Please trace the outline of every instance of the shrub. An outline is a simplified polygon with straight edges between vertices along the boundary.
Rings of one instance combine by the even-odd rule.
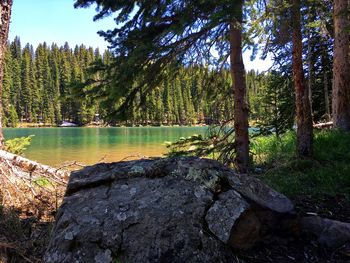
[[[20,155],[24,153],[24,152],[27,148],[26,147],[30,145],[31,141],[34,136],[35,135],[31,135],[27,137],[21,137],[8,140],[5,141],[5,150],[12,153]]]

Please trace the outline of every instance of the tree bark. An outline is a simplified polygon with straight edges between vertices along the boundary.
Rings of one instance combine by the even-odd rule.
[[[309,69],[308,84],[308,95],[310,103],[310,108],[311,114],[313,113],[312,108],[312,102],[313,104],[312,95],[312,91],[314,84],[314,61],[312,51],[313,53],[312,42],[311,37],[309,38],[308,49],[308,65]]]
[[[11,10],[13,1],[11,0],[1,0],[0,5],[0,149],[3,149],[4,143],[4,138],[2,128],[2,116],[3,112],[2,99],[2,91],[4,72],[4,67],[5,51],[7,43],[8,37],[9,27],[11,14]]]
[[[350,34],[349,35],[350,21],[348,11],[349,5],[348,0],[334,0],[334,28],[335,32],[334,39],[334,52],[333,77],[332,110],[334,127],[348,131],[350,131],[350,67],[349,56]]]
[[[63,184],[68,181],[68,172],[55,168],[35,162],[15,154],[10,153],[2,150],[0,150],[0,160],[4,160],[8,161],[11,165],[20,169],[25,172],[32,173],[36,172],[35,173],[39,174],[44,177],[48,177],[51,180],[59,184]]]
[[[231,74],[233,80],[234,102],[234,117],[235,139],[235,145],[236,155],[235,162],[236,168],[239,172],[243,173],[247,172],[249,161],[249,148],[248,117],[249,109],[247,101],[245,70],[242,55],[242,31],[243,9],[243,1],[241,0],[237,6],[238,14],[235,21],[230,24],[230,52]]]
[[[327,56],[326,47],[323,47],[322,56],[323,77],[324,91],[325,107],[326,121],[328,121],[331,119],[330,106],[329,94],[328,83],[329,82],[327,70],[327,64],[328,66],[327,60]]]
[[[296,102],[296,111],[297,133],[297,154],[299,158],[308,157],[312,155],[313,130],[311,110],[309,96],[308,88],[305,86],[304,75],[302,60],[302,44],[301,23],[300,4],[300,0],[293,0],[292,16],[293,30],[293,77],[295,90]]]
[[[310,27],[308,30],[308,51],[307,49],[308,55],[308,59],[307,57],[308,63],[308,68],[309,72],[308,77],[308,98],[309,96],[311,114],[313,115],[313,108],[312,104],[313,104],[312,96],[312,92],[315,80],[314,67],[315,62],[314,55],[314,43],[312,34],[312,30]],[[311,9],[308,15],[308,23],[312,23],[315,19],[315,17],[312,13]]]

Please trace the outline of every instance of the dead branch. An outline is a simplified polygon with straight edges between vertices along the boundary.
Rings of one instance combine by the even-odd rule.
[[[105,155],[96,163],[99,163],[104,162],[107,157],[107,155]]]
[[[87,166],[88,165],[86,165],[82,163],[76,162],[78,161],[74,161],[67,164],[64,164],[57,168],[56,167],[56,171],[64,170],[70,167],[74,167],[75,166],[83,168]]]
[[[1,150],[0,151],[0,159],[6,160],[11,162],[14,166],[21,168],[21,169],[30,173],[36,172],[41,174],[50,175],[58,179],[63,179],[67,178],[67,172],[58,170],[49,166],[41,164],[38,163],[17,155]]]
[[[120,162],[125,161],[131,159],[131,158],[136,159],[136,158],[139,159],[150,159],[148,158],[150,157],[139,154],[135,154],[137,155],[130,155],[123,158],[118,161]]]
[[[333,122],[327,122],[323,123],[318,123],[313,125],[314,128],[319,129],[329,129],[333,127]]]
[[[44,217],[44,219],[50,219],[56,210],[63,197],[68,179],[69,172],[67,170],[54,168],[29,160],[20,156],[3,151],[0,150],[0,181],[1,183],[0,196],[2,196],[2,205],[9,207],[13,207],[21,211],[22,214],[27,214],[34,215],[38,217]]]

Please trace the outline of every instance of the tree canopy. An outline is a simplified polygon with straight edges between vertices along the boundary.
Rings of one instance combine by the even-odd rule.
[[[110,77],[111,89],[107,91],[115,98],[112,87],[123,86],[125,91],[120,95],[125,97],[123,110],[130,106],[137,91],[147,84],[148,89],[156,86],[163,78],[165,69],[169,69],[169,65],[176,66],[186,64],[208,65],[220,67],[227,62],[229,50],[228,32],[230,23],[236,19],[238,1],[138,1],[134,2],[116,1],[90,1],[80,0],[75,2],[75,7],[88,7],[94,3],[98,5],[98,14],[94,17],[95,21],[109,15],[116,14],[116,28],[100,33],[110,44],[111,49],[115,56],[114,69]],[[173,70],[174,75],[177,70]]]

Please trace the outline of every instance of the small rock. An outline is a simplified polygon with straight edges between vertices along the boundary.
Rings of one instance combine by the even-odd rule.
[[[99,253],[94,257],[95,263],[108,263],[112,262],[113,258],[111,256],[111,251],[108,249],[103,252],[102,250],[100,253]]]
[[[227,177],[231,187],[245,197],[248,198],[263,207],[279,213],[292,213],[294,210],[294,206],[288,198],[282,194],[272,189],[255,177],[242,174],[234,174],[230,173]]]
[[[229,191],[221,194],[218,198],[208,211],[205,219],[207,221],[209,229],[224,243],[228,244],[230,238],[231,232],[234,226],[237,219],[246,211],[251,207],[241,196],[241,195],[233,190]]]

